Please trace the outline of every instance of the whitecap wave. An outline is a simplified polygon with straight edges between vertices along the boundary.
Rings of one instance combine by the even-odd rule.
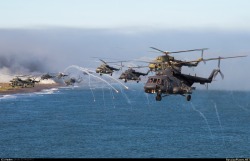
[[[0,95],[0,100],[9,99],[14,99],[18,97],[15,95]]]
[[[39,92],[35,92],[35,94],[54,94],[56,90],[57,92],[58,90],[58,88],[52,88],[50,89],[43,89],[43,90]]]

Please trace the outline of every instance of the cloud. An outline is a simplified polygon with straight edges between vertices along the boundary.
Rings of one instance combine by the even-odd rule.
[[[156,30],[137,32],[138,29],[85,29],[63,28],[52,28],[48,29],[0,29],[0,69],[8,69],[11,73],[28,72],[55,72],[62,71],[70,65],[76,65],[88,68],[95,68],[101,64],[96,62],[97,58],[92,57],[107,58],[104,60],[127,60],[138,59],[143,57],[154,58],[162,54],[160,53],[152,53],[150,47],[155,47],[164,50],[173,51],[200,48],[209,48],[209,50],[205,51],[204,58],[223,56],[229,56],[249,54],[250,50],[249,41],[250,43],[250,33],[241,32],[241,31],[227,32],[212,30]],[[222,61],[221,66],[225,76],[225,80],[214,83],[215,88],[224,89],[233,84],[239,84],[229,88],[242,89],[250,89],[250,85],[243,82],[249,82],[249,76],[245,73],[245,69],[250,69],[249,58],[229,60]],[[202,76],[207,77],[213,69],[217,67],[217,62],[208,62],[205,66],[202,62],[195,70],[183,68],[183,72],[192,73]],[[200,52],[195,52],[191,53],[182,53],[174,55],[176,59],[185,60],[192,60],[200,57]]]

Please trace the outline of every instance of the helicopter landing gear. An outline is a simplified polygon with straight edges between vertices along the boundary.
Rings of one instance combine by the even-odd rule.
[[[156,100],[157,101],[161,101],[162,97],[161,94],[157,93]]]
[[[127,79],[125,79],[124,81],[126,84],[127,80]]]
[[[191,100],[191,95],[186,95],[186,100],[189,101]]]
[[[136,82],[139,83],[139,80]]]

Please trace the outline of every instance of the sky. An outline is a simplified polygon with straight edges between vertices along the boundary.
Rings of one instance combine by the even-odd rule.
[[[27,72],[40,72],[61,71],[71,65],[76,65],[94,68],[101,64],[94,57],[102,58],[107,61],[111,59],[121,60],[134,59],[153,59],[162,54],[153,52],[149,47],[155,47],[165,51],[174,51],[201,48],[210,48],[205,53],[204,58],[223,56],[250,55],[250,9],[249,11],[250,1],[246,0],[231,1],[221,0],[137,0],[35,0],[10,0],[8,1],[0,1],[0,74],[8,72],[14,73]],[[250,90],[250,77],[246,73],[246,69],[250,69],[249,56],[245,58],[225,60],[221,62],[221,67],[225,77],[224,81],[218,78],[210,87],[216,89],[229,89]],[[217,67],[217,62],[209,62],[194,69],[183,69],[184,72],[190,73],[194,73],[203,77],[208,77],[213,69]],[[174,55],[176,59],[185,60],[190,60],[197,59],[201,56],[199,52]]]
[[[249,11],[250,1],[246,0],[231,1],[225,0],[171,0],[97,0],[30,0],[12,0],[8,1],[0,1],[0,28],[29,28],[52,27],[94,28],[134,28],[157,29],[172,29],[195,28],[212,28],[224,30],[250,30],[250,9]]]

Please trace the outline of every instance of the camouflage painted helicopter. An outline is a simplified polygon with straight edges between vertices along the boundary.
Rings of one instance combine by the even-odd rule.
[[[182,66],[195,67],[203,60],[204,49],[205,50],[209,49],[207,48],[195,49],[179,51],[172,51],[174,52],[165,51],[158,49],[154,47],[149,47],[155,50],[164,54],[166,54],[162,56],[158,56],[154,61],[150,62],[149,66],[148,66],[151,71],[156,71],[164,69],[173,65],[175,66],[171,66],[175,68],[175,69],[180,71]],[[174,59],[174,57],[168,55],[170,55],[170,54],[186,52],[192,52],[194,51],[201,51],[201,58],[200,58],[194,62],[187,62],[179,60]]]
[[[104,60],[100,59],[98,59],[104,63],[102,64],[98,67],[97,66],[96,73],[99,73],[100,75],[105,74],[110,74],[112,77],[112,75],[114,71],[119,71],[122,67],[122,65],[123,67],[122,62],[126,62],[124,61],[110,62],[105,62]],[[121,67],[120,68],[116,68],[109,65],[107,64],[110,63],[116,63],[119,62],[121,63]]]
[[[72,86],[76,83],[80,83],[82,80],[83,79],[79,77],[78,79],[77,79],[73,77],[65,80],[64,79],[64,84],[65,82],[66,86],[70,86],[71,85]]]
[[[31,79],[30,77],[24,80],[20,78],[19,77],[21,76],[17,76],[11,80],[10,81],[10,86],[15,87],[19,86],[23,88],[28,87],[34,87],[35,85],[35,83],[41,82],[39,81],[34,80],[37,78],[35,78]]]
[[[140,76],[144,76],[149,75],[147,74],[151,71],[149,69],[147,73],[145,73],[139,72],[134,69],[135,68],[139,68],[148,67],[146,66],[138,66],[136,67],[130,67],[124,72],[120,75],[119,79],[120,79],[124,80],[125,84],[128,80],[132,80],[137,82],[137,83],[141,80]]]
[[[67,74],[61,73],[56,74],[52,75],[52,74],[47,73],[41,76],[41,80],[43,80],[47,79],[47,80],[52,78],[56,78],[60,79],[66,76],[69,76]]]
[[[64,77],[68,76],[69,75],[59,72],[61,73],[59,73],[55,76],[59,79],[63,78]]]
[[[24,81],[20,78],[17,76],[11,80],[10,81],[10,86],[14,87],[19,86],[24,87]]]
[[[52,75],[51,75],[48,73],[46,74],[45,74],[41,76],[41,80],[43,80],[48,79],[46,80],[56,77]]]
[[[168,96],[173,94],[175,95],[179,95],[186,96],[187,101],[191,101],[191,95],[193,90],[196,88],[191,86],[195,83],[201,83],[199,84],[211,83],[212,81],[217,75],[219,73],[223,80],[224,76],[220,69],[220,61],[221,59],[225,59],[241,57],[247,57],[245,56],[235,56],[231,57],[220,57],[216,58],[202,59],[202,62],[203,61],[218,60],[218,68],[213,70],[209,77],[205,78],[194,76],[189,75],[181,73],[181,71],[174,68],[174,64],[161,70],[157,71],[156,75],[148,77],[148,80],[144,87],[145,92],[151,94],[156,93],[156,101],[161,101],[162,97]],[[182,62],[183,64],[188,63],[196,63],[201,61],[201,60],[196,60],[192,61],[186,61],[178,62],[181,66]]]

